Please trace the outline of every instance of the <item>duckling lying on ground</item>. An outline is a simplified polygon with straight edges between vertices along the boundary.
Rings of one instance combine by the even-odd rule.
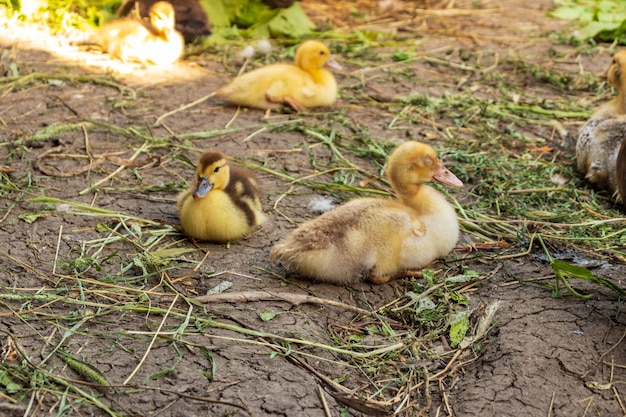
[[[266,218],[262,210],[259,188],[252,172],[244,168],[230,165],[225,154],[218,151],[206,151],[199,158],[194,184],[187,190],[179,194],[177,201],[180,222],[183,232],[192,238],[204,241],[223,242],[232,242],[248,236],[255,228],[263,223]]]
[[[216,92],[217,96],[234,104],[249,107],[265,109],[275,109],[285,105],[290,107],[297,111],[301,111],[307,108],[331,106],[335,102],[337,95],[337,84],[333,75],[327,68],[340,69],[339,64],[331,57],[329,49],[323,43],[316,41],[306,41],[298,47],[295,57],[295,65],[283,63],[268,65],[249,72],[237,77],[229,84]]]
[[[149,17],[149,23],[138,19],[127,18],[114,21],[105,25],[97,32],[92,37],[89,43],[97,45],[105,52],[116,58],[126,62],[139,62],[145,64],[149,63],[160,65],[170,64],[176,61],[182,54],[184,47],[184,41],[181,35],[174,29],[175,23],[175,13],[171,4],[164,1],[159,1],[150,8]]]
[[[577,168],[590,183],[614,193],[617,200],[622,201],[626,191],[626,150],[621,151],[626,133],[626,51],[621,51],[615,54],[607,72],[607,81],[617,89],[617,96],[608,102],[599,107],[579,132],[576,145]]]
[[[172,5],[175,12],[175,28],[184,38],[185,42],[190,43],[201,37],[208,36],[211,32],[207,14],[200,4],[198,0],[167,0]],[[125,0],[118,10],[118,17],[130,16],[134,11],[138,9],[140,18],[148,17],[150,9],[158,0]]]
[[[388,179],[397,196],[397,200],[370,198],[355,199],[317,218],[305,222],[288,237],[274,246],[270,255],[271,261],[280,263],[290,270],[319,281],[341,284],[367,279],[376,284],[381,284],[400,276],[407,271],[422,268],[437,258],[448,254],[456,245],[459,235],[459,228],[456,212],[441,193],[422,183],[435,180],[458,188],[464,184],[441,164],[433,147],[416,141],[408,141],[397,147],[389,157],[387,172]]]

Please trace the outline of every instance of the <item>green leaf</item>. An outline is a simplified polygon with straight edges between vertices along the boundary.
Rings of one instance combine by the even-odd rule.
[[[614,24],[608,23],[599,23],[599,22],[595,25],[594,30],[597,30],[596,35],[599,40],[610,42],[608,41],[617,40],[624,43],[626,36],[626,19],[616,28],[614,28]]]
[[[36,212],[32,213],[20,213],[17,217],[22,220],[29,224],[31,224],[40,218],[48,216],[51,213],[47,212]]]
[[[580,29],[578,37],[582,39],[587,39],[597,37],[602,40],[612,40],[615,36],[615,32],[617,32],[619,28],[615,28],[616,24],[615,23],[599,22],[593,21],[595,22],[590,22],[585,26]]]
[[[452,347],[456,347],[464,338],[470,326],[470,317],[472,313],[472,309],[467,311],[459,312],[453,314],[450,319],[451,319],[450,331],[449,333]]]
[[[428,287],[432,286],[436,282],[437,278],[433,270],[429,269],[423,269],[422,272],[422,276],[425,282]]]
[[[261,312],[259,315],[262,321],[269,321],[275,318],[276,317],[276,313],[272,312]]]
[[[251,27],[257,24],[265,24],[275,17],[280,10],[271,8],[260,0],[249,0],[244,2],[235,17],[233,23],[240,27],[247,28]]]
[[[577,20],[585,24],[580,29],[575,37],[579,39],[586,39],[593,38],[597,36],[599,40],[609,42],[614,40],[618,40],[622,42],[626,41],[625,33],[623,27],[626,20],[626,3],[622,0],[605,0],[595,1],[568,0],[564,1],[560,1],[560,6],[553,11],[549,13],[549,16],[566,20]]]
[[[299,2],[295,2],[288,8],[271,8],[260,0],[201,0],[200,3],[207,13],[213,28],[213,33],[207,42],[220,42],[232,37],[241,35],[248,36],[254,39],[262,39],[272,37],[281,37],[300,38],[314,30],[315,26],[302,10]],[[235,28],[248,29],[241,32]]]
[[[200,351],[205,355],[211,365],[211,370],[209,371],[200,370],[199,372],[206,377],[209,381],[213,381],[215,377],[217,369],[217,365],[210,350],[204,347],[200,347]]]
[[[571,6],[565,6],[559,7],[551,12],[547,13],[551,17],[566,20],[582,20],[584,21],[592,19],[593,15],[592,11],[588,10],[584,6],[580,5],[575,5]]]
[[[10,394],[14,394],[18,392],[24,388],[19,384],[13,382],[9,382],[5,387],[7,393]]]
[[[288,9],[280,9],[279,13],[269,22],[269,30],[272,37],[278,37],[282,36],[286,37],[299,38],[309,33],[315,29],[315,25],[307,16],[302,9],[299,1],[292,4]]]
[[[591,298],[591,295],[584,295],[574,290],[569,283],[568,279],[573,278],[586,280],[599,285],[605,286],[615,292],[618,296],[623,297],[626,293],[623,289],[611,282],[605,279],[596,277],[591,271],[586,268],[568,263],[560,260],[552,260],[550,263],[554,273],[559,281],[556,283],[560,282],[574,295],[579,298],[586,299]]]
[[[13,394],[18,392],[23,389],[23,386],[17,383],[13,382],[13,381],[9,373],[5,369],[0,375],[0,386],[4,386],[5,390],[8,394]]]

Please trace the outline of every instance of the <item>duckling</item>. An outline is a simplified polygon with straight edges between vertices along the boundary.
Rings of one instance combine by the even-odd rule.
[[[577,166],[579,171],[584,174],[587,180],[598,187],[614,193],[620,188],[618,177],[623,178],[625,174],[618,176],[618,164],[619,154],[626,136],[626,116],[592,119],[585,124],[580,132],[576,148]],[[622,193],[618,193],[616,199],[621,200]],[[620,166],[626,165],[626,161],[621,161]],[[622,158],[626,158],[625,153]]]
[[[594,113],[591,118],[592,119],[611,117],[622,115],[626,115],[626,76],[622,76],[626,73],[626,50],[622,50],[613,55],[613,59],[606,73],[606,77],[609,84],[616,88],[618,93],[616,97],[599,107]]]
[[[134,61],[142,63],[150,63],[160,65],[171,64],[181,56],[184,48],[184,42],[182,36],[174,29],[175,21],[175,13],[171,4],[164,1],[159,1],[150,8],[149,17],[149,23],[136,19],[127,18],[117,20],[103,26],[92,39],[91,43],[98,45],[102,50],[123,61]]]
[[[463,183],[440,162],[435,151],[431,146],[415,141],[408,141],[397,147],[388,159],[387,176],[398,199],[393,200],[370,198],[355,199],[302,224],[292,234],[272,248],[269,259],[273,262],[279,262],[289,270],[318,281],[338,284],[355,282],[367,279],[376,285],[400,276],[407,271],[424,267],[437,258],[445,255],[453,249],[459,237],[459,226],[455,210],[440,192],[422,183],[435,180],[452,186],[462,187]]]
[[[261,206],[259,188],[252,172],[244,168],[230,165],[226,155],[218,151],[205,151],[199,159],[194,184],[187,190],[179,194],[177,198],[177,205],[181,227],[184,233],[193,238],[204,241],[223,242],[230,242],[239,240],[250,235],[254,228],[262,224],[266,219]]]
[[[318,41],[306,41],[298,47],[295,57],[295,65],[282,63],[265,66],[236,77],[231,83],[223,87],[216,92],[217,96],[234,104],[244,106],[269,110],[278,108],[284,105],[291,107],[296,111],[302,111],[306,108],[331,106],[335,102],[337,95],[337,84],[333,74],[326,68],[335,69],[342,68],[331,55],[327,46]]]
[[[626,158],[626,150],[621,151],[626,135],[626,76],[622,75],[626,72],[626,51],[621,51],[615,54],[606,74],[608,82],[617,89],[617,96],[597,109],[579,132],[576,144],[576,151],[577,167],[589,182],[614,194],[618,201],[622,201],[623,194],[620,189],[626,192],[626,171],[621,173],[620,169],[626,169],[626,160],[621,160],[619,155],[623,154],[622,158]]]
[[[173,7],[175,12],[176,30],[182,34],[185,42],[190,43],[201,37],[208,36],[211,32],[207,14],[200,4],[198,0],[167,0]],[[149,10],[159,0],[125,0],[118,10],[117,14],[122,17],[131,15],[137,8],[140,17],[143,18],[149,16]]]

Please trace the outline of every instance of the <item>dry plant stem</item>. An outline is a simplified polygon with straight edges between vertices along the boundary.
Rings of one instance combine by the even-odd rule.
[[[459,358],[465,350],[461,349],[458,349],[453,356],[446,365],[444,369],[440,371],[428,379],[428,381],[437,380],[444,377],[449,372],[453,365]],[[411,386],[411,391],[415,390],[423,386],[427,381],[423,381],[412,387]]]
[[[339,403],[347,406],[371,416],[387,416],[391,414],[388,410],[379,407],[379,402],[361,399],[354,397],[355,391],[349,389],[337,383],[319,372],[305,361],[299,359],[295,356],[298,352],[292,351],[290,354],[285,356],[287,360],[310,372],[322,382],[328,390],[328,393]],[[281,353],[287,353],[285,348],[271,344],[262,338],[260,340],[268,344],[272,349]]]
[[[237,108],[234,114],[230,120],[228,121],[224,127],[224,129],[228,129],[234,122],[238,116],[240,112],[241,107],[239,106],[237,106]]]
[[[587,401],[587,403],[583,412],[582,416],[585,417],[586,415],[593,403],[593,396],[586,398],[579,401],[579,402],[586,401]]]
[[[52,275],[55,276],[56,274],[56,267],[58,260],[58,256],[60,248],[61,237],[62,237],[63,226],[62,223],[59,227],[59,231],[58,236],[57,243],[54,260],[53,264]]]
[[[166,113],[157,118],[156,123],[155,121],[155,126],[159,126],[165,118],[173,115],[193,107],[202,103],[215,95],[215,92],[210,93],[210,94],[200,98],[192,102],[182,106],[176,109]]]
[[[64,151],[66,145],[60,145],[49,149],[41,153],[37,158],[35,162],[35,166],[38,170],[46,175],[51,176],[62,177],[66,178],[76,176],[81,174],[85,172],[88,172],[102,164],[105,160],[104,158],[100,158],[96,160],[91,162],[87,165],[83,167],[73,170],[66,172],[60,172],[55,169],[51,169],[47,167],[43,164],[43,160],[52,153]]]
[[[15,206],[15,203],[10,206],[5,214],[1,219],[0,217],[0,224],[4,222],[9,215],[12,210]]]
[[[140,362],[123,383],[123,385],[127,385],[129,381],[133,378],[136,373],[140,368],[145,361],[147,357],[150,352],[152,347],[162,328],[166,320],[178,299],[178,294],[176,294],[164,316],[150,343]]]
[[[552,413],[554,406],[555,395],[556,395],[555,391],[552,392],[551,400],[549,406],[548,413],[548,417],[552,417]]]
[[[303,368],[308,371],[314,375],[322,382],[328,387],[335,391],[349,394],[353,392],[349,389],[322,374],[313,367],[306,362],[300,359],[295,356],[295,352],[292,351],[290,355],[285,356],[287,360]],[[260,337],[260,340],[269,345],[272,349],[281,353],[285,353],[285,348],[277,345],[271,344],[266,340]]]
[[[612,351],[618,346],[619,346],[626,337],[626,329],[618,341],[605,352],[602,354],[596,363],[596,365],[602,362],[604,357],[610,353]],[[587,377],[590,372],[595,368],[591,367],[588,371],[581,375],[580,378],[583,379]]]
[[[25,263],[20,260],[13,257],[5,253],[0,252],[0,257],[4,257],[10,260],[23,268],[32,272],[36,275],[44,280],[54,285],[56,284],[48,277],[49,276],[36,268]]]
[[[123,165],[118,167],[114,172],[87,188],[78,193],[80,195],[84,195],[93,190],[97,188],[97,187],[113,178],[123,170],[127,167]],[[128,161],[133,161],[143,152],[147,149],[147,143],[144,143],[131,157]]]
[[[325,397],[324,392],[320,385],[318,384],[317,386],[318,390],[318,394],[324,410],[326,417],[332,417],[328,404]]]
[[[626,415],[626,408],[616,387],[612,385],[612,389],[615,396],[620,406],[623,415]]]
[[[377,318],[375,313],[360,308],[336,301],[301,294],[281,293],[276,293],[265,291],[248,291],[250,292],[228,293],[215,294],[195,297],[194,300],[205,303],[217,303],[221,302],[236,303],[240,303],[262,301],[285,301],[295,305],[299,305],[308,303],[313,304],[325,305],[334,307],[366,316]]]
[[[307,340],[281,336],[263,331],[246,328],[239,326],[221,322],[210,320],[206,324],[211,327],[228,330],[247,335],[262,338],[271,338],[289,343],[295,343],[311,347],[315,347],[336,353],[360,359],[364,359],[381,355],[391,352],[400,350],[406,346],[403,342],[397,342],[390,345],[383,346],[366,352],[359,352],[341,348]],[[363,348],[372,348],[369,346],[363,346]]]
[[[170,284],[174,284],[191,277],[194,273],[196,273],[203,263],[204,263],[208,256],[211,252],[207,249],[203,258],[190,272],[186,274],[181,277],[173,279],[170,279]]]
[[[98,398],[80,389],[72,384],[83,383],[83,381],[76,381],[58,376],[41,367],[30,360],[30,356],[15,339],[14,341],[14,345],[20,356],[32,369],[42,373],[57,383],[65,387],[66,388],[75,392],[81,396],[88,399],[93,402],[93,404],[108,414],[114,417],[118,415],[105,404],[101,402]],[[34,391],[32,395],[36,395]],[[28,413],[23,414],[28,416]]]

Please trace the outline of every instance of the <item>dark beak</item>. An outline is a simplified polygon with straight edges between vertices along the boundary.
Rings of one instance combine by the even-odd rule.
[[[212,189],[213,185],[209,183],[208,178],[206,177],[200,177],[200,178],[196,187],[192,195],[194,199],[198,199],[203,197]]]

